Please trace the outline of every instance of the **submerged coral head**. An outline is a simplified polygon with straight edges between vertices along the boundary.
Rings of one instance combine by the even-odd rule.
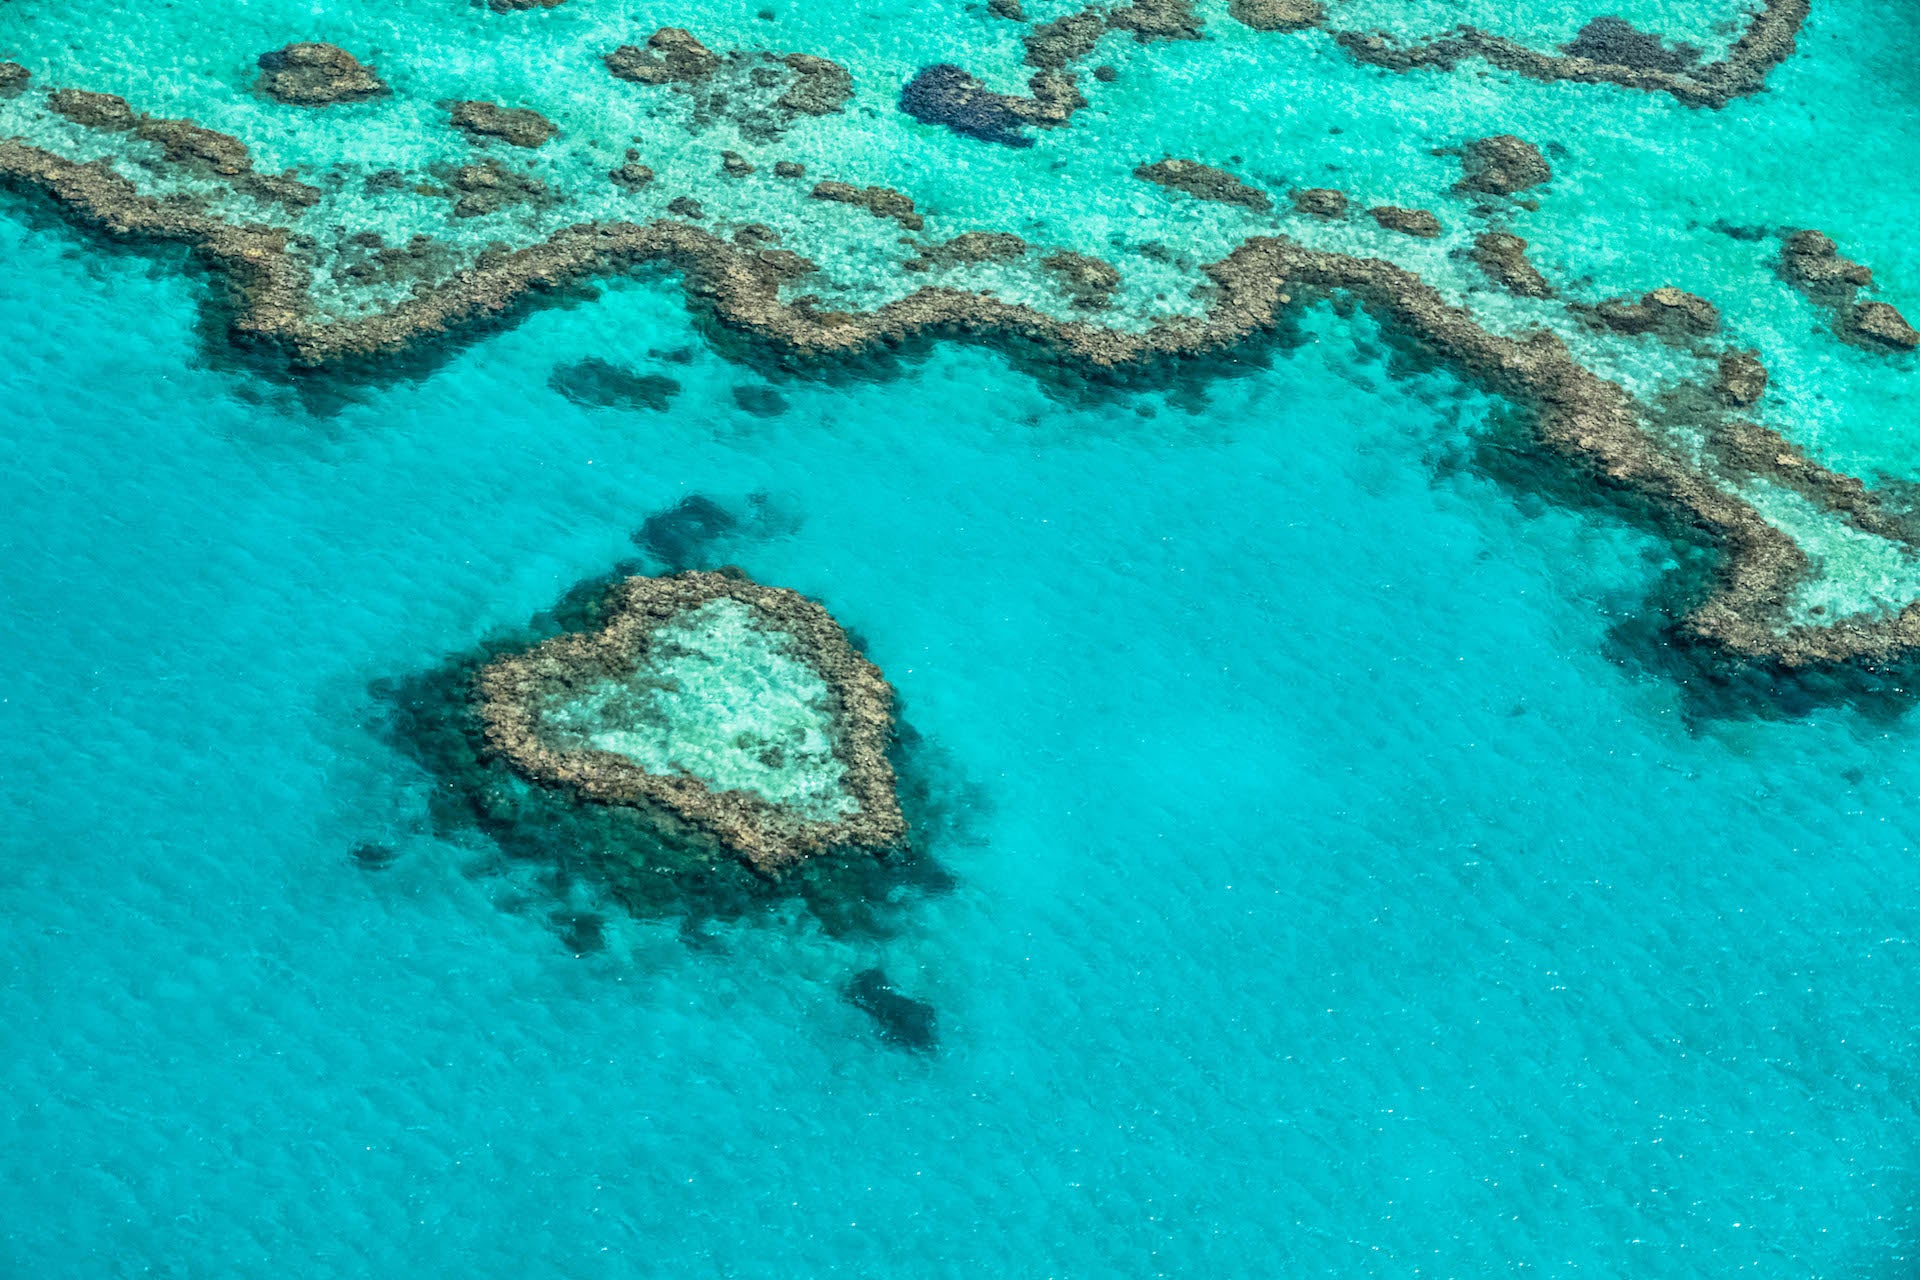
[[[836,848],[884,851],[901,843],[906,833],[886,752],[892,723],[892,689],[822,606],[790,590],[761,586],[734,571],[629,578],[613,590],[604,622],[597,631],[568,633],[491,663],[478,675],[477,703],[489,746],[537,783],[571,788],[586,802],[631,805],[649,815],[667,838],[715,846],[768,873]]]

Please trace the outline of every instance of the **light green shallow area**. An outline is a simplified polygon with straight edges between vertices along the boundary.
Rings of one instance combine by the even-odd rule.
[[[692,775],[718,791],[746,791],[812,821],[831,821],[859,808],[844,786],[844,768],[832,751],[833,696],[818,673],[793,653],[791,639],[763,624],[750,606],[722,598],[677,615],[655,631],[637,668],[625,678],[595,682],[577,696],[545,709],[543,718],[563,743],[568,736],[631,760],[648,772],[659,776]]]

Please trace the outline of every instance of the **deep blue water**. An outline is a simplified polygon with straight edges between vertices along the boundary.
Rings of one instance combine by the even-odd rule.
[[[0,654],[0,1091],[0,1271],[16,1276],[1235,1275],[1908,1275],[1917,1184],[1915,726],[1905,710],[1703,702],[1650,660],[1636,629],[1675,552],[1605,511],[1570,508],[1499,478],[1499,408],[1441,376],[1393,372],[1363,322],[1317,317],[1319,340],[1228,377],[1109,396],[1041,383],[984,349],[940,348],[873,377],[780,381],[781,414],[743,410],[733,391],[766,379],[705,345],[669,283],[636,281],[473,342],[397,381],[294,386],[215,360],[197,328],[202,287],[168,259],[109,254],[16,208],[0,221]],[[825,600],[890,675],[926,748],[923,781],[953,814],[931,852],[954,885],[904,900],[884,934],[837,933],[792,898],[690,939],[678,920],[607,918],[603,948],[578,954],[553,918],[579,904],[494,848],[428,820],[429,777],[383,730],[374,685],[420,672],[550,607],[573,585],[632,557],[640,522],[696,492],[734,503],[760,491],[781,518],[713,553]],[[582,408],[546,386],[555,364],[655,350],[636,364],[682,383],[670,412]],[[902,1054],[840,997],[849,975],[876,963],[939,1009],[939,1051]],[[383,869],[349,856],[368,840],[396,850]]]

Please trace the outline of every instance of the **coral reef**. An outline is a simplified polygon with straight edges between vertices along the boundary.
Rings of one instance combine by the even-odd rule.
[[[239,139],[201,127],[188,120],[163,118],[134,112],[123,97],[74,89],[57,89],[48,94],[47,105],[51,111],[85,127],[110,132],[125,132],[158,147],[165,160],[202,176],[231,180],[234,188],[263,203],[278,203],[296,210],[318,202],[321,192],[288,174],[263,174],[256,170],[247,147]]]
[[[1442,227],[1436,215],[1426,209],[1410,209],[1394,206],[1381,206],[1369,209],[1369,215],[1383,228],[1419,238],[1433,238],[1442,234]]]
[[[1897,350],[1911,350],[1920,345],[1920,336],[1899,311],[1891,305],[1880,301],[1857,303],[1845,313],[1840,322],[1842,335],[1865,345],[1875,345]]]
[[[722,119],[735,123],[745,136],[762,142],[776,138],[800,116],[818,117],[840,112],[854,90],[850,71],[826,58],[804,53],[775,54],[764,51],[734,51],[717,55],[685,28],[662,27],[652,34],[644,47],[622,44],[603,58],[612,76],[644,86],[668,87],[687,96],[693,104],[693,126],[698,129]]]
[[[539,147],[558,134],[558,128],[549,119],[528,108],[507,108],[485,101],[467,100],[453,103],[449,109],[450,124],[474,138],[496,138],[517,147],[528,148]]]
[[[1201,20],[1194,14],[1191,0],[1134,0],[1131,4],[1111,10],[1105,18],[1109,29],[1130,31],[1141,44],[1156,40],[1197,40],[1201,38]]]
[[[546,184],[537,179],[515,171],[490,158],[480,163],[459,166],[448,173],[447,182],[455,202],[453,212],[456,217],[467,218],[492,214],[509,205],[545,203],[551,197]]]
[[[1476,236],[1471,251],[1472,260],[1493,281],[1517,296],[1536,298],[1551,297],[1554,291],[1542,273],[1526,257],[1527,241],[1517,236],[1503,232],[1484,232]]]
[[[1337,220],[1346,216],[1350,200],[1344,191],[1330,188],[1313,188],[1293,191],[1292,200],[1294,211],[1325,220]]]
[[[260,90],[275,101],[288,105],[321,106],[344,102],[358,102],[385,94],[389,90],[372,69],[360,63],[352,54],[335,45],[318,42],[296,42],[260,55],[257,62],[262,72],[257,84]]]
[[[1730,407],[1744,409],[1756,404],[1765,393],[1769,374],[1754,351],[1727,351],[1720,356],[1717,363],[1714,390],[1722,401]]]
[[[1065,123],[1085,102],[1070,77],[1049,71],[1038,72],[1029,79],[1030,96],[1023,97],[991,91],[963,69],[950,64],[934,64],[922,69],[903,87],[899,103],[902,112],[924,123],[940,125],[964,136],[1012,147],[1031,146],[1033,140],[1022,131],[1029,125],[1048,129]]]
[[[575,222],[519,249],[501,245],[450,264],[432,243],[402,251],[372,243],[354,250],[353,274],[403,285],[367,312],[341,316],[318,305],[311,245],[286,226],[143,190],[106,160],[82,164],[19,140],[0,141],[0,178],[41,193],[73,220],[132,240],[181,242],[222,279],[222,315],[235,339],[299,368],[384,357],[513,312],[531,298],[653,263],[678,273],[688,294],[714,321],[798,362],[889,350],[919,335],[989,338],[1049,363],[1118,372],[1236,348],[1312,300],[1343,295],[1365,305],[1408,343],[1522,407],[1541,445],[1591,472],[1597,485],[1634,495],[1683,529],[1707,530],[1721,554],[1711,592],[1686,614],[1676,634],[1738,655],[1783,663],[1836,662],[1884,654],[1920,643],[1920,608],[1808,620],[1791,612],[1795,589],[1819,568],[1743,494],[1748,472],[1805,497],[1819,516],[1909,546],[1904,521],[1852,479],[1818,468],[1783,439],[1773,450],[1733,446],[1763,429],[1725,416],[1760,399],[1765,369],[1697,346],[1712,308],[1692,295],[1657,290],[1616,313],[1693,344],[1690,353],[1721,365],[1691,404],[1646,404],[1580,362],[1550,333],[1503,337],[1409,271],[1386,261],[1305,247],[1281,235],[1253,236],[1205,268],[1204,312],[1103,325],[966,289],[926,286],[866,311],[830,305],[814,295],[783,299],[783,288],[818,268],[754,224],[729,223],[716,235],[682,220]],[[186,174],[212,173],[239,190],[255,179],[244,145],[185,122],[150,121],[118,98],[67,91],[49,95],[49,105],[88,127],[143,137]],[[1890,318],[1855,297],[1870,276],[1820,239],[1795,237],[1783,257],[1781,273],[1863,327],[1899,337]],[[1121,275],[1100,259],[1065,251],[1032,255],[1079,312],[1109,306]],[[980,232],[917,249],[921,269],[1028,256],[1007,233]],[[851,202],[882,218],[920,219],[905,193],[834,183],[822,200]],[[1499,142],[1485,151],[1500,188],[1532,175],[1528,155]],[[1242,201],[1233,176],[1181,166],[1167,177]],[[1425,230],[1419,209],[1373,213],[1383,227]],[[1707,443],[1706,459],[1665,432],[1666,422]],[[667,208],[680,219],[700,217],[699,202],[680,195]]]
[[[963,136],[1017,148],[1033,144],[1024,127],[1053,128],[1066,124],[1087,102],[1070,67],[1092,54],[1102,37],[1112,31],[1129,31],[1137,42],[1200,39],[1202,24],[1188,0],[1139,0],[1108,12],[1092,5],[1031,28],[1023,38],[1024,64],[1034,69],[1026,97],[996,92],[961,67],[941,62],[923,67],[902,90],[899,102],[901,111],[925,123],[941,125]],[[1096,69],[1095,78],[1107,82],[1117,77],[1117,70],[1104,66]]]
[[[686,29],[663,27],[654,32],[644,48],[628,45],[619,46],[604,58],[609,71],[618,78],[645,85],[695,84],[706,79],[719,69],[721,60]]]
[[[1872,286],[1872,271],[1862,264],[1840,255],[1836,244],[1830,237],[1816,230],[1800,230],[1788,236],[1784,243],[1779,265],[1782,277],[1813,300],[1830,304],[1848,302],[1859,288]]]
[[[1669,286],[1652,290],[1637,300],[1622,298],[1608,299],[1596,304],[1592,310],[1593,318],[1607,329],[1623,334],[1654,334],[1675,346],[1687,346],[1692,339],[1709,336],[1719,328],[1719,310],[1708,300],[1682,290]]]
[[[711,843],[764,872],[776,872],[807,857],[839,848],[887,849],[903,841],[905,830],[887,750],[893,693],[876,667],[858,654],[824,608],[789,590],[760,586],[738,574],[693,572],[661,578],[630,578],[618,587],[598,630],[568,633],[486,665],[476,679],[476,704],[490,748],[535,782],[567,787],[588,801],[634,807],[673,838]]]
[[[1077,308],[1093,310],[1103,309],[1110,305],[1111,295],[1122,281],[1118,270],[1102,260],[1069,251],[1060,251],[1043,258],[1041,266],[1056,278]]]
[[[903,263],[903,270],[918,272],[947,267],[985,262],[1010,261],[1026,255],[1029,246],[1022,238],[1010,232],[966,232],[942,243],[923,247],[915,258]]]
[[[628,149],[622,164],[609,172],[609,178],[616,185],[628,191],[636,191],[650,184],[655,176],[653,169],[639,162],[638,150]]]
[[[13,61],[0,61],[0,98],[16,96],[25,89],[32,77],[28,69]]]
[[[1168,158],[1156,163],[1139,165],[1133,172],[1136,178],[1213,202],[1236,205],[1262,212],[1271,210],[1271,200],[1265,193],[1244,183],[1226,171],[1187,159]]]
[[[891,188],[876,186],[861,188],[837,181],[823,181],[816,184],[810,194],[813,199],[847,204],[866,209],[873,217],[892,218],[909,231],[920,231],[925,223],[915,211],[913,199]]]
[[[1657,34],[1643,32],[1617,17],[1601,16],[1589,21],[1571,42],[1561,46],[1561,52],[1571,58],[1598,64],[1674,74],[1690,71],[1700,62],[1701,49],[1682,42],[1669,47]]]
[[[1818,230],[1799,230],[1786,238],[1778,264],[1780,276],[1828,314],[1835,332],[1845,342],[1870,349],[1905,351],[1920,346],[1920,336],[1893,305],[1879,301],[1858,301],[1858,292],[1873,285],[1871,269],[1840,254],[1834,240]]]
[[[1325,11],[1319,0],[1230,0],[1229,13],[1232,18],[1255,30],[1273,32],[1291,32],[1321,25],[1325,20]]]
[[[548,380],[548,386],[572,403],[586,407],[658,412],[668,409],[682,387],[676,379],[660,374],[642,373],[619,366],[600,358],[589,358],[575,363],[555,367]]]
[[[1502,196],[1510,196],[1551,180],[1551,169],[1538,147],[1509,133],[1477,139],[1466,144],[1459,152],[1464,173],[1454,189],[1464,192]]]
[[[1669,49],[1650,36],[1625,40],[1618,26],[1604,25],[1595,33],[1592,23],[1574,43],[1583,51],[1551,54],[1465,24],[1424,43],[1403,46],[1379,31],[1337,31],[1334,38],[1354,59],[1398,73],[1427,68],[1449,71],[1466,59],[1481,59],[1499,68],[1537,80],[1606,83],[1637,90],[1668,93],[1686,105],[1721,108],[1734,99],[1760,92],[1770,71],[1793,53],[1799,31],[1810,12],[1810,0],[1765,0],[1723,59],[1713,63],[1689,64],[1672,70],[1648,61],[1666,62],[1685,54],[1685,48]]]

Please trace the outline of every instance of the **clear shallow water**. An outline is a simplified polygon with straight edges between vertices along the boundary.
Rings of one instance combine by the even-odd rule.
[[[17,1274],[1033,1275],[1906,1275],[1916,1176],[1914,724],[1905,710],[1710,716],[1630,638],[1674,553],[1602,513],[1542,499],[1536,466],[1473,445],[1499,435],[1499,409],[1444,377],[1394,378],[1365,322],[1315,316],[1308,345],[1230,379],[1095,401],[1048,389],[987,351],[944,347],[873,380],[780,381],[781,413],[700,339],[675,288],[636,281],[462,347],[412,380],[298,391],[207,359],[194,283],[171,256],[112,255],[9,204],[0,220],[0,365],[1,832],[0,1269]],[[732,502],[760,490],[782,516],[714,552],[824,600],[886,670],[930,752],[928,783],[962,814],[935,854],[955,887],[908,903],[885,936],[839,933],[794,901],[688,940],[676,920],[608,919],[604,949],[578,954],[554,919],[576,901],[477,840],[435,835],[427,779],[383,733],[371,683],[411,675],[525,620],[627,556],[642,520],[697,492]],[[874,963],[940,1010],[942,1048],[929,1058],[888,1050],[840,989]],[[555,367],[606,354],[681,382],[670,413],[583,409],[547,386]],[[1846,419],[1869,442],[1905,428],[1864,392]],[[350,856],[370,840],[397,850],[380,870]]]

